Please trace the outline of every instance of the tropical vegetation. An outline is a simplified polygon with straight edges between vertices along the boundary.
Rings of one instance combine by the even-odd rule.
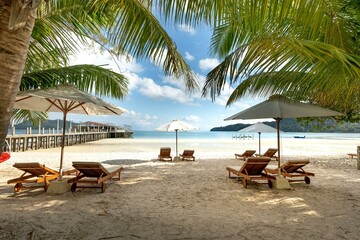
[[[67,66],[68,57],[75,52],[78,45],[92,39],[116,55],[129,54],[137,58],[150,58],[161,64],[166,73],[184,77],[186,86],[190,90],[197,87],[192,72],[177,50],[176,45],[166,33],[152,12],[156,12],[165,23],[174,22],[187,24],[194,26],[205,23],[210,25],[213,29],[211,45],[211,53],[223,61],[208,74],[203,90],[203,96],[211,96],[214,100],[228,83],[235,89],[228,101],[229,105],[247,95],[268,96],[274,94],[282,94],[295,99],[307,101],[345,113],[348,120],[357,120],[359,116],[360,73],[359,40],[360,0],[267,0],[259,1],[237,0],[119,0],[0,0],[0,83],[4,92],[0,98],[0,144],[5,137],[15,97],[24,71],[35,72],[39,64],[44,69],[55,69]],[[46,54],[45,61],[40,60]]]
[[[344,113],[346,120],[358,121],[360,116],[360,58],[359,54],[360,12],[360,0],[319,0],[315,1],[299,0],[268,0],[264,1],[231,1],[231,7],[225,7],[220,20],[215,24],[212,38],[211,51],[218,57],[224,60],[208,74],[203,91],[204,96],[210,95],[214,100],[228,83],[235,88],[227,103],[229,105],[245,96],[254,95],[265,97],[275,94],[282,94],[297,100],[306,101]]]
[[[19,89],[44,88],[63,82],[75,83],[80,89],[89,91],[94,89],[97,95],[110,95],[114,97],[122,98],[126,92],[126,81],[122,75],[94,66],[82,66],[68,67],[69,56],[75,54],[80,44],[85,44],[92,40],[116,56],[123,54],[129,54],[137,58],[150,58],[162,66],[166,74],[170,74],[183,79],[188,90],[195,89],[197,85],[193,74],[177,49],[175,44],[152,13],[153,1],[128,0],[124,1],[101,0],[0,0],[0,83],[3,92],[0,97],[0,152],[4,142],[11,116],[16,95]]]

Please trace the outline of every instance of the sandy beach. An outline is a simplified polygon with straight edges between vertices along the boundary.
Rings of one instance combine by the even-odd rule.
[[[304,169],[313,172],[317,175],[311,178],[311,184],[293,183],[291,190],[270,189],[266,184],[251,183],[246,190],[237,179],[229,179],[225,166],[241,165],[242,161],[234,159],[234,153],[241,153],[247,149],[258,149],[257,140],[247,140],[187,139],[179,141],[179,151],[186,149],[195,149],[196,162],[160,162],[156,160],[160,147],[171,147],[174,156],[175,148],[173,141],[166,140],[134,139],[108,139],[65,148],[64,166],[70,168],[72,161],[96,161],[112,165],[120,165],[124,167],[120,181],[110,181],[104,194],[98,189],[81,189],[59,195],[46,193],[40,189],[25,190],[15,194],[13,190],[13,184],[5,184],[8,179],[20,176],[22,172],[11,166],[16,162],[41,162],[53,167],[59,167],[60,148],[12,153],[12,159],[0,164],[0,239],[173,239],[360,239],[360,171],[356,169],[356,159],[350,159],[346,153],[355,153],[359,141],[352,139],[283,139],[281,143],[282,161],[294,159],[307,159],[311,162]],[[276,147],[275,139],[263,139],[261,148],[265,151],[268,147]],[[276,161],[272,161],[270,165],[276,165]]]

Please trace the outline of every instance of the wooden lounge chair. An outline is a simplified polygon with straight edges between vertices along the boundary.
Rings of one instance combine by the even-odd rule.
[[[247,188],[248,184],[249,181],[260,180],[267,180],[267,182],[266,182],[271,189],[272,186],[271,179],[275,179],[275,177],[268,175],[265,169],[269,162],[270,162],[270,158],[268,157],[248,157],[242,166],[235,166],[226,167],[226,168],[229,173],[229,178],[235,178],[230,174],[236,175],[236,177],[241,177],[242,181],[244,187]]]
[[[167,147],[164,147],[160,148],[160,154],[158,156],[158,160],[163,161],[172,161],[171,152],[171,148]]]
[[[270,157],[271,159],[278,160],[278,158],[275,154],[277,153],[278,149],[274,148],[270,148],[263,154],[256,154],[256,156],[263,157]]]
[[[235,154],[235,159],[240,158],[238,159],[244,160],[249,157],[253,156],[255,154],[256,150],[246,150],[244,153],[240,154]]]
[[[353,158],[358,156],[358,154],[356,153],[348,153],[349,158],[353,159]]]
[[[182,161],[187,160],[195,161],[195,157],[193,156],[194,152],[194,150],[185,150],[184,149],[183,154],[179,154],[180,157]]]
[[[20,192],[24,188],[44,188],[45,193],[48,188],[51,181],[57,179],[60,175],[58,171],[54,169],[44,165],[37,162],[30,162],[28,163],[15,163],[13,166],[24,172],[20,177],[8,180],[7,183],[10,184],[15,183],[14,190],[16,192]],[[63,171],[63,175],[69,175],[76,172],[75,168],[70,170]]]
[[[73,162],[73,166],[77,171],[77,175],[73,178],[68,180],[68,183],[72,183],[71,188],[71,192],[75,192],[76,188],[101,188],[102,192],[105,192],[106,188],[106,182],[111,179],[118,174],[118,180],[120,180],[120,174],[124,167],[118,166],[106,167],[98,162]]]
[[[281,172],[282,175],[287,178],[292,178],[287,181],[292,182],[305,181],[306,184],[310,184],[310,176],[315,176],[315,174],[310,172],[307,172],[302,168],[309,163],[309,160],[292,160],[285,163],[280,166]],[[270,174],[276,175],[279,173],[278,172],[277,168],[266,168],[266,172]]]

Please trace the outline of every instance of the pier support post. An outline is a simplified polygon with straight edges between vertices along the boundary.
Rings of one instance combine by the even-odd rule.
[[[360,146],[357,146],[357,170],[360,170]]]

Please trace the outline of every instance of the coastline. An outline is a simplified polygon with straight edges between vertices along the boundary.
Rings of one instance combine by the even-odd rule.
[[[163,139],[105,139],[80,145],[65,147],[64,166],[71,166],[71,161],[99,161],[110,165],[119,164],[125,167],[120,181],[110,181],[105,193],[92,189],[82,189],[60,195],[47,194],[40,189],[28,190],[13,194],[13,185],[5,184],[8,179],[19,176],[22,172],[12,167],[14,162],[37,161],[56,167],[59,162],[60,148],[12,153],[12,158],[0,164],[0,183],[1,239],[27,239],[34,233],[36,239],[48,239],[55,236],[59,239],[260,239],[264,238],[285,239],[355,239],[359,236],[360,208],[358,201],[360,197],[359,172],[356,168],[356,159],[350,159],[346,153],[356,152],[357,141],[345,139],[338,140],[328,139],[282,139],[283,160],[305,158],[311,160],[306,170],[315,173],[310,185],[303,183],[294,183],[291,190],[283,190],[269,189],[266,184],[250,184],[246,190],[238,180],[228,178],[225,166],[240,165],[242,161],[234,159],[233,153],[258,148],[258,140],[179,139],[179,149],[191,148],[195,150],[196,162],[160,162],[155,160],[161,147],[170,146],[174,155],[175,140]],[[276,145],[276,139],[261,139],[263,151]]]
[[[141,155],[140,159],[145,160],[150,160],[157,157],[160,147],[171,147],[173,156],[175,153],[176,145],[175,136],[171,139],[141,138],[114,138],[104,139],[83,144],[70,146],[65,146],[65,155],[80,152],[89,152],[94,154],[99,153],[119,153],[119,158],[122,155],[135,154],[135,159],[137,154]],[[305,138],[306,139],[288,138],[282,138],[280,142],[281,148],[281,152],[283,156],[295,156],[299,155],[303,156],[326,155],[342,155],[348,152],[356,152],[356,145],[360,145],[360,139],[353,139],[349,138],[343,139]],[[183,139],[179,137],[178,142],[178,147],[179,153],[186,149],[191,149],[195,150],[195,154],[200,158],[231,158],[236,151],[236,153],[250,149],[254,149],[258,154],[259,144],[258,138],[248,140],[228,139],[220,139],[216,138],[210,139],[199,138]],[[260,140],[261,144],[261,152],[265,152],[269,148],[277,148],[277,140],[274,136],[273,138],[263,138]],[[60,148],[51,148],[47,149],[41,149],[33,151],[19,152],[12,153],[15,157],[18,155],[26,155],[26,153],[43,153],[56,154]],[[85,158],[92,156],[84,155]]]

